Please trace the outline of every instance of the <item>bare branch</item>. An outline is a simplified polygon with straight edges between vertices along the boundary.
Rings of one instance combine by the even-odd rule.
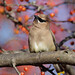
[[[59,63],[64,64],[75,65],[75,59],[74,61],[75,57],[75,53],[73,51],[69,50],[65,51],[59,51],[49,52],[35,53],[29,53],[25,52],[19,53],[14,53],[10,54],[12,53],[8,54],[0,54],[0,67],[11,66],[12,62],[12,59],[14,59],[16,64],[16,66],[23,65],[33,65],[46,64],[52,64],[50,63],[55,64],[61,64]]]
[[[21,22],[20,22],[15,18],[11,16],[9,12],[5,11],[4,12],[3,14],[5,14],[7,18],[11,20],[15,25],[16,27],[17,24],[21,25],[27,29],[29,32],[29,28]],[[3,6],[5,10],[6,5],[7,6],[5,2],[5,0],[2,1],[4,2],[0,4],[0,6]]]
[[[47,71],[51,73],[52,75],[56,75],[55,74],[53,71],[54,69],[49,70],[49,68],[44,67],[46,66],[40,65],[39,66],[42,72],[43,70],[44,72]]]
[[[58,46],[60,47],[66,42],[71,39],[75,39],[75,31],[71,33],[73,34],[67,37],[64,38],[66,39],[64,39],[60,42]]]

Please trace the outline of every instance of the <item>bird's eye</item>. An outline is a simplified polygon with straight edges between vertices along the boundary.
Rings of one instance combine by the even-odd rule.
[[[34,20],[38,20],[40,22],[46,22],[46,20],[44,20],[39,17],[35,15],[33,16],[35,17]]]
[[[41,22],[46,22],[46,20],[44,20],[39,17],[38,16],[38,20]]]

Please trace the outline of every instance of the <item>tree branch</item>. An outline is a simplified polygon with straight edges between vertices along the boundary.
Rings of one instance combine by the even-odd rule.
[[[23,65],[33,65],[46,64],[52,64],[50,63],[55,64],[61,64],[59,63],[64,64],[75,65],[75,52],[71,50],[66,50],[64,51],[57,51],[49,52],[35,53],[21,52],[17,52],[16,54],[13,50],[13,53],[4,54],[0,54],[0,67],[7,67],[7,66],[11,67],[12,65],[12,60],[13,58],[16,64],[16,66]]]
[[[69,74],[70,75],[75,75],[75,66],[67,65],[65,67],[65,72],[68,72]]]

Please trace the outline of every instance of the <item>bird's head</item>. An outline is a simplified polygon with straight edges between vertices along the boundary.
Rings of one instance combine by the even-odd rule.
[[[48,16],[43,14],[38,14],[40,15],[34,15],[34,19],[33,24],[38,27],[44,27],[42,28],[47,27],[49,26],[49,22],[50,20]]]

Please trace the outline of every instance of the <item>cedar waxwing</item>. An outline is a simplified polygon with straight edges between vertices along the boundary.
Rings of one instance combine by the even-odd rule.
[[[56,50],[55,39],[54,35],[50,29],[49,24],[50,24],[49,20],[50,21],[47,15],[41,14],[37,15],[39,16],[35,15],[34,14],[35,19],[34,17],[33,25],[29,32],[29,39],[28,40],[29,44],[29,48],[30,52],[36,52],[34,53],[38,52],[51,51],[52,51]]]

